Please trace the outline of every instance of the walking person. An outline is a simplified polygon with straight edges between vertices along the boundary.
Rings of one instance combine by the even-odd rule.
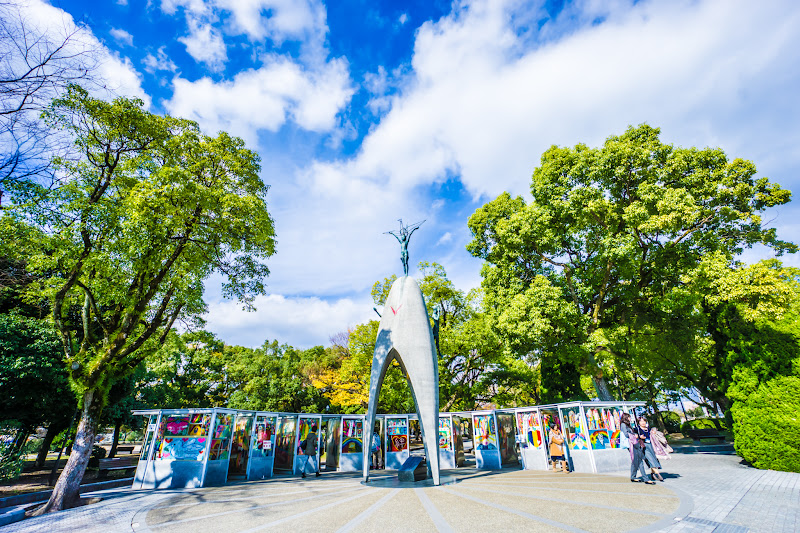
[[[662,467],[656,455],[653,445],[653,439],[651,434],[652,428],[650,428],[647,421],[644,417],[640,417],[638,420],[637,432],[640,438],[644,443],[644,458],[649,467],[654,478],[663,482],[664,480],[659,471]]]
[[[371,465],[373,469],[378,469],[382,468],[382,458],[380,442],[380,437],[378,431],[380,426],[376,423],[373,434],[372,438],[371,447],[371,453],[372,465]]]
[[[317,429],[316,424],[312,424],[309,432],[305,440],[301,444],[300,448],[302,465],[301,468],[301,477],[305,478],[308,465],[311,463],[312,469],[316,477],[320,476],[319,464],[316,457],[317,449]]]
[[[620,418],[621,433],[620,440],[627,439],[631,458],[631,467],[630,478],[631,482],[644,482],[647,484],[655,484],[650,478],[647,473],[644,466],[644,443],[631,423],[631,419],[629,413],[623,413]],[[636,477],[638,471],[640,478]]]
[[[563,448],[564,442],[564,438],[559,428],[554,425],[550,431],[550,440],[549,449],[554,472],[556,469],[556,462],[560,461],[562,471],[569,474],[569,470],[567,466]]]
[[[673,448],[669,444],[664,434],[660,431],[654,428],[651,431],[651,439],[654,451],[659,461],[668,460],[670,459],[670,454],[674,452]]]

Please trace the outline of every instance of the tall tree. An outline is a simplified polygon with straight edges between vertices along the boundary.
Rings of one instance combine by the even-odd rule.
[[[264,202],[267,189],[259,177],[258,157],[239,140],[222,133],[215,137],[203,136],[195,123],[145,112],[141,101],[119,98],[110,103],[90,97],[85,90],[72,86],[65,97],[55,100],[45,115],[52,126],[69,132],[82,156],[79,160],[57,160],[64,182],[59,188],[28,190],[28,199],[0,217],[0,225],[33,227],[17,247],[27,257],[29,270],[47,274],[41,292],[51,303],[53,321],[60,335],[71,382],[79,398],[81,415],[73,451],[43,513],[75,505],[79,499],[78,487],[88,462],[98,420],[112,384],[132,372],[152,349],[147,343],[161,344],[177,319],[192,320],[204,311],[203,282],[215,270],[227,277],[222,292],[250,304],[254,295],[264,291],[263,279],[269,272],[260,260],[274,254],[274,225]]]
[[[65,429],[75,408],[75,397],[69,386],[68,374],[63,364],[63,351],[56,333],[48,322],[14,314],[0,314],[0,411],[0,421],[18,421],[20,437],[17,442],[25,443],[27,437],[36,426],[47,423],[54,429],[48,432],[50,443],[58,428]]]
[[[651,299],[681,283],[681,276],[695,267],[704,256],[718,251],[729,259],[753,244],[764,244],[779,253],[796,251],[796,246],[778,239],[774,230],[763,226],[759,215],[765,208],[787,203],[791,194],[766,178],[757,178],[754,164],[738,158],[731,161],[721,149],[678,148],[661,142],[658,129],[643,125],[629,128],[623,135],[609,137],[600,149],[580,144],[572,148],[552,147],[542,155],[540,166],[534,170],[531,186],[532,200],[528,203],[505,193],[477,210],[468,221],[474,237],[467,250],[485,260],[482,275],[488,308],[493,308],[500,334],[527,348],[526,352],[545,351],[576,364],[582,374],[592,375],[599,399],[613,399],[605,377],[614,354],[605,340],[604,329],[626,323],[632,311],[648,306]]]

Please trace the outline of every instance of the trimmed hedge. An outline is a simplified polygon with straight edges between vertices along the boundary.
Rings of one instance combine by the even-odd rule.
[[[709,418],[700,418],[698,419],[690,420],[685,422],[680,426],[680,430],[684,435],[688,436],[688,430],[707,429],[712,429],[716,430],[716,427],[713,421]],[[724,430],[726,426],[725,421],[721,419],[717,421],[719,421]]]
[[[780,376],[763,383],[743,401],[735,402],[731,410],[734,422],[735,449],[740,456],[757,468],[796,472],[800,472],[800,376]]]

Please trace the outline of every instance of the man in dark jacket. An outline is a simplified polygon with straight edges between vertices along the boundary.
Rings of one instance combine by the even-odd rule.
[[[309,462],[312,462],[312,466],[316,477],[320,476],[319,464],[316,457],[317,451],[317,429],[316,424],[312,424],[309,433],[303,442],[300,448],[301,448],[303,455],[301,459],[303,462],[301,469],[301,475],[304,479],[306,476],[306,469]]]

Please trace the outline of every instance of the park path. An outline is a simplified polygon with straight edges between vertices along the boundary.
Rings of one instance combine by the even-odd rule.
[[[680,476],[664,483],[685,492],[692,499],[693,509],[686,518],[664,530],[670,533],[686,532],[707,533],[742,533],[746,531],[757,533],[794,533],[800,531],[800,474],[757,469],[744,465],[739,457],[734,455],[700,454],[683,455],[675,454],[671,460],[663,462],[666,470]]]
[[[258,531],[370,532],[459,531],[654,531],[711,533],[768,532],[794,532],[799,530],[800,474],[760,471],[743,465],[738,457],[730,455],[693,454],[676,456],[665,463],[666,481],[653,487],[629,482],[626,476],[521,471],[509,468],[500,472],[481,472],[471,469],[448,470],[443,487],[400,486],[393,476],[377,477],[368,487],[361,484],[358,475],[334,473],[307,479],[286,478],[191,490],[149,491],[114,490],[102,492],[103,502],[2,527],[0,533],[66,532],[99,533],[212,533]]]

